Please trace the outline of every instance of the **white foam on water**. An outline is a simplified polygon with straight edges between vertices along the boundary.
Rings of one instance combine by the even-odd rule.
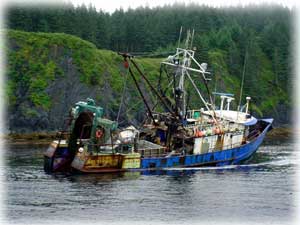
[[[277,159],[264,162],[248,164],[231,165],[221,166],[198,167],[192,167],[186,168],[188,167],[167,168],[162,169],[162,170],[171,171],[184,171],[193,170],[197,171],[204,170],[230,170],[244,168],[254,168],[266,166],[289,166],[298,165],[298,160],[297,158],[293,159],[286,158],[284,159],[279,160]]]
[[[237,167],[239,165],[228,165],[226,166],[222,166],[206,167],[187,167],[189,168],[185,167],[169,168],[165,168],[161,170],[173,171],[190,170],[218,170],[229,169],[233,169]]]

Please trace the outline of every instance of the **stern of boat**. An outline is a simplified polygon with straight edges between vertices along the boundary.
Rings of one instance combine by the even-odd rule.
[[[49,146],[45,152],[44,155],[44,171],[48,173],[59,172],[64,172],[70,170],[70,166],[72,158],[67,145],[66,140],[62,140],[58,141],[59,140],[54,140]]]

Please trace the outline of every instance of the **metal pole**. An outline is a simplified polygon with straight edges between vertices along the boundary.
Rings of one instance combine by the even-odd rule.
[[[179,49],[180,42],[182,31],[182,27],[181,25],[180,32],[180,33],[178,41],[178,47]]]
[[[246,64],[247,54],[248,53],[246,48],[246,51],[244,61],[244,65],[242,77],[240,92],[238,107],[237,111],[238,111],[240,110],[241,100],[243,92],[244,81],[245,71]]]
[[[111,128],[110,131],[110,135],[111,141],[112,153],[115,154],[115,152],[113,146],[113,136]]]

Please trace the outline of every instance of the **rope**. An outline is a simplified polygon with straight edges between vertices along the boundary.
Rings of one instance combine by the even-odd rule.
[[[141,100],[139,101],[134,105],[125,111],[125,115],[126,114],[132,110],[137,106],[143,102]],[[127,120],[128,119],[125,119],[120,122],[117,123],[121,124]]]

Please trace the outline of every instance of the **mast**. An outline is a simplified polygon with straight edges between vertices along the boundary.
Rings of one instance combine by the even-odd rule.
[[[182,27],[181,25],[180,32],[178,42],[178,47],[179,49],[181,38],[182,31]]]
[[[207,75],[211,73],[206,71],[207,64],[205,63],[200,64],[194,57],[195,52],[192,48],[192,44],[194,37],[194,29],[192,33],[189,29],[187,32],[187,37],[185,41],[185,48],[177,48],[175,55],[170,56],[164,61],[161,63],[173,67],[177,70],[180,70],[180,75],[178,85],[174,90],[175,96],[175,101],[178,102],[180,115],[184,116],[187,110],[186,107],[186,99],[185,80],[187,77],[199,96],[206,109],[213,112],[212,116],[215,122],[218,122],[215,118],[215,113],[213,105],[211,96],[207,86],[207,81],[211,80]],[[192,78],[190,72],[198,74],[202,79],[207,89],[209,97],[209,101],[206,101],[195,83]],[[175,83],[175,79],[173,82]]]
[[[188,50],[192,48],[192,44],[194,33],[194,29],[192,35],[189,29],[187,32],[187,37],[185,43],[185,48],[187,51],[184,51],[183,54],[182,64],[183,66],[181,70],[181,73],[178,86],[178,89],[181,93],[182,94],[176,97],[182,98],[180,102],[181,102],[180,113],[182,116],[186,115],[186,96],[185,83],[185,79],[187,72],[187,68],[189,68],[191,63],[190,57],[189,56],[187,52]],[[193,54],[195,53],[192,50]]]
[[[173,67],[173,81],[171,81],[170,86],[173,82],[173,91],[175,103],[175,107],[168,98],[160,91],[160,87],[158,87],[158,90],[151,84],[146,75],[141,71],[139,67],[129,54],[125,53],[118,53],[124,57],[124,61],[128,64],[127,59],[149,87],[151,92],[157,97],[160,102],[165,108],[171,117],[173,121],[178,121],[179,124],[184,123],[184,118],[186,118],[187,112],[187,107],[186,102],[187,91],[185,90],[186,84],[185,78],[189,82],[190,82],[207,110],[217,125],[216,115],[213,104],[211,94],[207,85],[207,81],[212,80],[207,76],[211,73],[205,70],[208,68],[206,63],[199,64],[194,57],[195,53],[192,49],[192,45],[194,37],[194,31],[187,30],[187,37],[184,44],[185,48],[178,47],[175,54],[169,56],[166,60],[161,63],[162,65],[169,66]],[[192,78],[197,75],[201,78],[206,88],[207,93],[209,97],[208,101],[204,98],[201,92]],[[141,90],[130,67],[129,68],[129,72],[132,77],[145,104],[149,113],[149,115],[155,124],[154,117],[152,111],[147,103]],[[181,33],[178,42],[178,46],[180,45]],[[182,32],[182,27],[180,32]]]

